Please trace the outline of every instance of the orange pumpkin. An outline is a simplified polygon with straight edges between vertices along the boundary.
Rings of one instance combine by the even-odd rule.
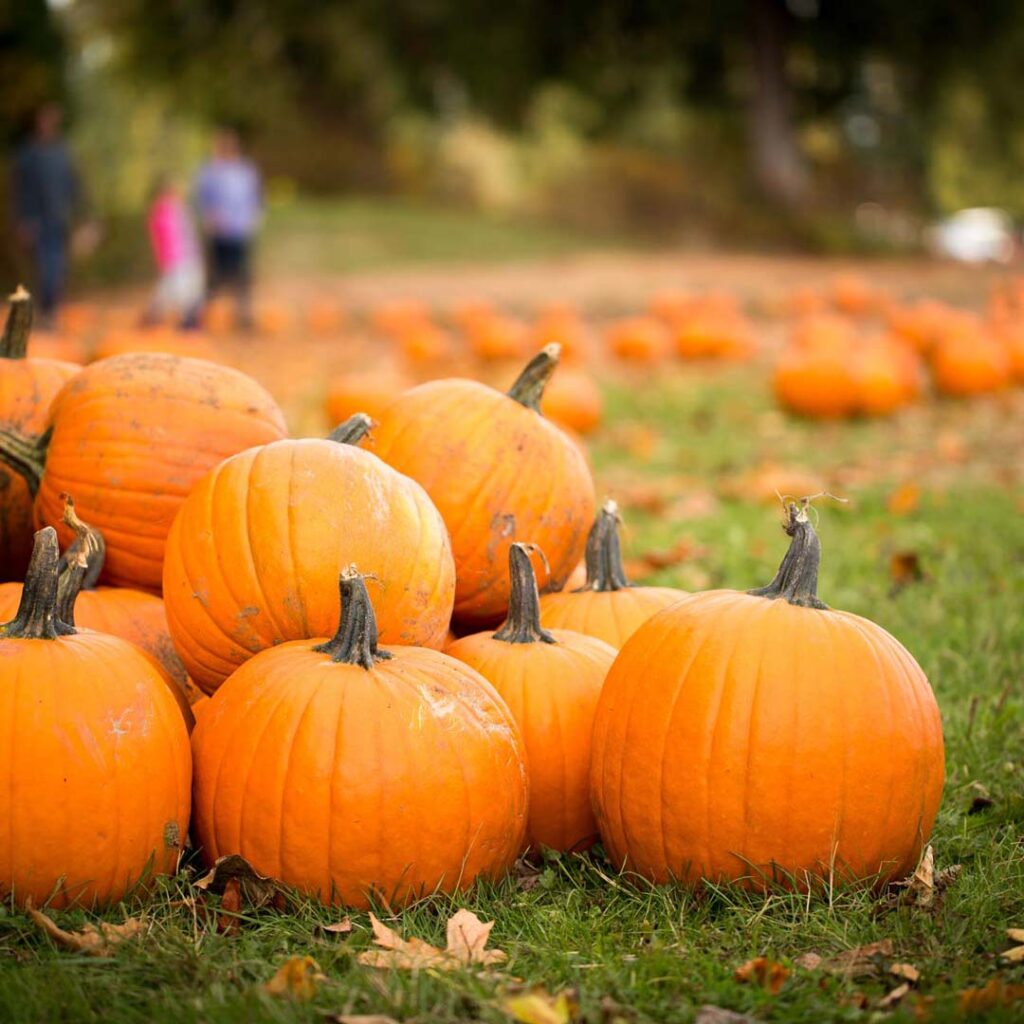
[[[941,718],[928,680],[909,652],[881,627],[857,615],[828,609],[816,596],[820,547],[804,508],[791,504],[786,531],[793,541],[772,584],[747,594],[722,590],[690,595],[652,618],[624,645],[606,680],[595,719],[591,789],[602,839],[612,861],[657,882],[735,882],[758,888],[777,882],[805,889],[822,879],[839,884],[868,879],[879,885],[912,872],[934,821],[945,781]]]
[[[531,793],[525,845],[537,850],[541,847],[562,851],[578,851],[590,847],[596,839],[596,827],[590,804],[589,771],[592,724],[601,686],[615,656],[615,650],[596,638],[567,630],[547,631],[540,624],[537,584],[526,545],[516,543],[509,549],[511,594],[508,618],[499,631],[478,633],[459,639],[446,648],[448,654],[474,668],[495,687],[520,727],[524,740]]]
[[[395,335],[401,353],[408,363],[415,365],[437,363],[447,359],[452,353],[453,345],[450,335],[444,330],[428,321],[418,323],[410,323],[401,328]]]
[[[901,356],[896,347],[882,338],[863,340],[856,354],[853,370],[858,392],[857,410],[870,415],[887,415],[904,406],[913,397],[917,386],[910,360],[912,350],[907,350],[909,358]]]
[[[776,396],[781,404],[793,411],[811,417],[832,418],[850,415],[859,408],[860,390],[851,368],[853,357],[852,350],[844,346],[821,345],[812,347],[791,345],[781,353],[776,363],[773,381]]]
[[[619,360],[642,364],[650,364],[663,361],[668,355],[671,347],[671,335],[662,323],[653,317],[635,316],[616,321],[607,329],[606,338],[609,351]]]
[[[356,560],[373,574],[379,589],[378,612],[383,638],[390,642],[441,647],[450,621],[455,589],[455,571],[445,524],[422,487],[364,449],[331,440],[281,440],[228,458],[196,485],[176,516],[168,541],[162,588],[172,637],[191,678],[207,693],[212,693],[235,669],[258,652],[282,642],[329,634],[338,617],[336,580],[340,569]],[[359,430],[347,435],[350,442],[359,438]]]
[[[1011,369],[1009,355],[1005,346],[980,324],[965,324],[958,329],[951,331],[938,342],[931,352],[931,368],[936,389],[947,396],[966,397],[1002,390],[1010,381]]]
[[[215,362],[222,360],[218,349],[207,337],[197,332],[158,328],[145,328],[123,329],[108,331],[99,341],[92,352],[92,361],[97,361],[128,353],[157,352],[205,359]]]
[[[406,375],[394,369],[387,368],[343,373],[330,382],[325,407],[329,423],[336,424],[361,411],[376,421],[388,405],[402,392],[411,386],[412,382]]]
[[[1019,322],[1015,321],[999,329],[998,335],[1004,346],[1012,378],[1019,383],[1024,383],[1024,321]]]
[[[366,908],[371,892],[392,907],[434,892],[468,888],[478,877],[498,878],[508,870],[521,848],[526,822],[528,788],[521,737],[511,714],[490,685],[468,667],[438,651],[413,647],[378,647],[374,615],[362,577],[353,570],[341,574],[341,620],[333,639],[294,641],[261,653],[240,668],[202,710],[193,737],[195,760],[194,835],[208,862],[228,854],[242,854],[255,868],[326,902]]]
[[[863,316],[871,312],[877,303],[877,298],[873,288],[866,278],[856,273],[847,273],[838,276],[833,280],[831,290],[833,303],[838,310],[851,316]]]
[[[465,329],[470,351],[478,358],[487,361],[516,360],[522,357],[528,343],[528,334],[522,322],[496,312],[489,316],[479,318],[468,325]]]
[[[207,302],[202,311],[201,320],[203,328],[213,336],[224,336],[232,333],[236,327],[236,311],[235,304],[225,296],[217,296]]]
[[[84,361],[82,344],[76,337],[69,335],[35,330],[32,334],[31,341],[33,358],[42,358],[55,360],[80,366]]]
[[[108,548],[103,578],[110,583],[156,590],[160,587],[165,540],[176,511],[196,481],[229,454],[285,436],[286,430],[281,412],[269,394],[252,379],[233,369],[201,360],[153,353],[124,355],[94,364],[81,371],[57,393],[50,410],[48,435],[34,440],[18,435],[0,435],[0,458],[17,461],[21,473],[37,495],[34,515],[39,525],[61,519],[64,493],[73,490],[80,514],[104,535]],[[60,533],[69,543],[73,531],[61,526]]]
[[[616,502],[607,500],[592,527],[587,540],[585,581],[576,589],[542,595],[540,603],[541,623],[546,628],[571,630],[598,638],[617,649],[654,614],[685,596],[686,592],[672,588],[651,586],[633,586],[627,581],[622,561],[618,529],[620,519]]]
[[[0,687],[6,695],[0,727],[0,762],[4,767],[5,810],[0,825],[0,895],[52,906],[108,904],[118,901],[143,878],[175,871],[189,823],[191,768],[188,736],[176,705],[154,665],[132,645],[114,636],[78,630],[57,619],[58,551],[56,531],[49,527],[38,533],[17,616],[0,628]]]
[[[928,352],[939,339],[947,331],[950,321],[961,316],[962,312],[940,301],[925,299],[912,304],[896,305],[890,309],[887,316],[889,329],[919,352]]]
[[[677,355],[685,359],[720,359],[740,361],[749,358],[755,352],[756,344],[751,326],[744,317],[737,314],[703,313],[684,318],[676,322],[672,327]]]
[[[467,623],[488,624],[502,620],[508,608],[509,586],[506,570],[509,546],[518,538],[533,539],[547,554],[550,567],[547,583],[560,587],[581,556],[594,507],[593,483],[584,457],[572,440],[538,413],[544,389],[558,362],[558,346],[549,346],[529,362],[507,395],[471,380],[449,379],[430,382],[407,391],[382,413],[374,438],[377,453],[389,464],[421,483],[438,507],[451,534],[456,570],[455,616]]]
[[[259,334],[270,337],[278,337],[286,332],[292,324],[292,311],[287,305],[277,302],[265,301],[257,305],[254,314],[254,326]]]
[[[32,318],[32,302],[27,290],[20,288],[10,297],[10,307],[0,345],[0,580],[23,579],[32,546],[32,492],[22,474],[24,457],[33,454],[46,429],[50,403],[64,383],[81,370],[79,366],[44,358],[26,357]],[[5,445],[14,445],[14,451],[5,458]]]
[[[653,294],[648,301],[647,309],[651,316],[663,321],[669,325],[676,323],[690,315],[694,309],[695,299],[690,293],[677,289],[664,289]]]
[[[564,427],[583,435],[590,434],[600,425],[603,411],[603,401],[601,392],[591,376],[581,370],[565,369],[553,377],[545,389],[541,404],[541,411],[545,416]]]
[[[430,323],[430,312],[425,304],[417,300],[395,300],[383,303],[370,310],[368,320],[373,331],[389,337],[395,337],[409,327]]]
[[[81,301],[64,303],[57,312],[57,325],[59,333],[78,339],[92,332],[97,328],[100,319],[97,307],[93,304]]]
[[[539,310],[531,332],[532,346],[536,350],[548,344],[554,343],[561,345],[562,361],[566,364],[574,364],[584,361],[587,355],[588,343],[587,332],[578,312],[571,304],[561,302],[548,304]]]
[[[344,324],[344,311],[338,301],[325,297],[321,297],[310,302],[306,309],[306,326],[312,334],[323,337],[331,337],[337,335],[341,330]]]

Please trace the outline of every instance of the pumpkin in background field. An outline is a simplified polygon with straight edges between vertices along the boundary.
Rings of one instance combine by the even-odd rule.
[[[669,324],[675,323],[691,314],[694,307],[694,296],[687,292],[676,289],[666,289],[653,294],[649,299],[647,309],[650,315]]]
[[[996,329],[996,336],[1004,346],[1011,376],[1017,383],[1024,383],[1024,317],[1020,320],[1010,323]]]
[[[411,326],[431,323],[430,312],[426,304],[417,300],[394,300],[376,305],[369,311],[368,320],[372,331],[393,338]]]
[[[877,298],[873,288],[866,278],[853,272],[836,276],[831,285],[832,300],[837,310],[852,316],[863,316],[871,312],[877,303]]]
[[[209,338],[198,332],[188,331],[179,331],[169,327],[140,328],[112,330],[105,333],[98,342],[92,352],[92,361],[97,361],[129,353],[154,352],[206,359],[212,362],[220,361],[220,352]]]
[[[561,345],[562,361],[566,364],[573,364],[582,362],[586,359],[588,347],[587,331],[577,309],[569,303],[561,302],[547,304],[539,310],[531,331],[531,345],[535,350],[552,343]]]
[[[929,351],[945,332],[951,320],[963,316],[962,311],[957,310],[945,303],[935,300],[924,299],[914,303],[893,306],[887,313],[887,321],[890,330],[918,351],[923,353]]]
[[[538,412],[544,389],[558,363],[558,346],[549,346],[529,362],[507,395],[472,380],[452,379],[432,381],[405,392],[383,412],[370,446],[383,460],[421,483],[440,511],[451,535],[456,569],[455,617],[470,625],[500,622],[508,608],[509,584],[506,570],[509,546],[518,539],[528,539],[542,547],[551,567],[545,581],[560,587],[581,557],[594,508],[594,489],[588,466],[576,444]]]
[[[964,397],[998,391],[1010,382],[1010,360],[1006,347],[982,325],[965,323],[957,329],[949,331],[933,348],[930,355],[932,374],[936,389],[947,396]]]
[[[909,652],[880,626],[853,614],[827,609],[816,596],[820,546],[804,509],[791,504],[786,531],[793,540],[772,584],[750,593],[721,590],[690,595],[652,618],[624,645],[604,684],[595,722],[591,789],[601,836],[612,863],[657,882],[735,882],[759,889],[775,883],[806,889],[820,883],[870,881],[878,886],[911,873],[929,836],[943,792],[944,754],[940,715],[928,680]]]
[[[757,348],[751,326],[745,317],[737,314],[699,313],[680,320],[671,326],[677,355],[685,359],[718,359],[739,361],[749,358]]]
[[[73,491],[79,514],[106,537],[107,551],[103,580],[114,584],[159,590],[165,544],[175,513],[194,484],[214,466],[232,453],[285,436],[284,416],[268,392],[240,371],[202,360],[154,353],[125,355],[95,363],[76,374],[56,395],[50,409],[51,437],[33,442],[19,436],[0,436],[0,458],[13,459],[32,490],[37,490],[34,513],[37,524],[59,523],[63,508],[63,493]],[[58,528],[66,544],[72,540],[74,532],[64,525]]]
[[[905,355],[901,354],[897,343],[892,343],[881,337],[862,340],[855,354],[853,370],[858,390],[857,411],[872,415],[886,415],[904,406],[919,390],[916,365],[913,361],[913,350],[907,349]]]
[[[775,394],[781,404],[795,412],[812,417],[837,418],[853,414],[859,407],[860,390],[851,369],[853,350],[845,345],[826,344],[809,346],[790,344],[779,356],[776,362],[773,380]]]
[[[451,336],[443,329],[428,321],[412,322],[404,326],[394,334],[401,354],[409,364],[415,366],[440,362],[450,357],[453,349]]]
[[[543,595],[540,600],[541,624],[547,628],[571,630],[598,638],[618,650],[643,623],[654,614],[685,596],[685,591],[667,587],[631,585],[625,577],[618,533],[620,519],[616,502],[608,500],[592,526],[587,542],[585,578],[578,587]]]
[[[528,332],[521,322],[503,314],[495,313],[490,316],[477,319],[468,325],[465,330],[470,351],[478,358],[485,361],[517,360],[523,356],[528,344]]]
[[[201,322],[204,330],[214,336],[222,336],[232,333],[236,327],[236,307],[234,302],[226,296],[221,295],[213,298],[203,306],[201,317]]]
[[[312,334],[322,337],[330,337],[340,333],[345,321],[344,311],[340,303],[332,299],[324,297],[310,301],[305,312],[305,322],[308,329]]]
[[[469,887],[478,877],[498,878],[511,867],[521,847],[526,823],[528,788],[521,736],[508,709],[489,684],[469,667],[437,651],[413,647],[379,647],[373,609],[362,577],[352,569],[341,575],[341,622],[331,640],[293,641],[263,652],[242,666],[200,711],[193,739],[195,758],[194,836],[208,863],[228,854],[241,854],[259,871],[324,901],[365,909],[373,892],[389,906],[399,906],[438,890],[448,892]]]
[[[210,694],[239,666],[258,652],[286,641],[330,634],[338,616],[338,572],[355,560],[372,574],[381,633],[386,642],[441,647],[450,622],[455,589],[455,571],[445,524],[421,486],[354,444],[368,427],[364,416],[346,436],[348,443],[319,439],[285,440],[247,450],[224,461],[196,485],[180,510],[168,538],[162,589],[172,636],[192,680]]]
[[[96,330],[100,320],[99,311],[94,304],[78,301],[80,302],[66,302],[59,309],[57,313],[57,329],[61,334],[78,339]]]
[[[376,421],[385,408],[400,394],[414,384],[410,377],[390,367],[386,366],[379,369],[344,372],[330,381],[325,406],[326,416],[332,425],[337,424],[358,412],[364,412]]]
[[[618,320],[608,327],[606,334],[607,346],[612,355],[623,361],[644,364],[651,364],[663,361],[669,354],[671,346],[671,335],[665,326],[658,320],[652,317],[636,316]]]
[[[107,905],[120,900],[136,883],[152,875],[173,873],[183,848],[189,821],[191,762],[187,732],[178,709],[157,670],[141,652],[117,637],[75,629],[56,618],[58,547],[54,529],[39,531],[17,616],[0,629],[0,689],[7,695],[0,718],[0,760],[5,807],[0,826],[0,895],[22,905],[28,900],[53,907]]]
[[[64,384],[80,370],[79,366],[51,359],[26,356],[32,320],[32,303],[28,292],[20,288],[9,298],[10,306],[0,344],[0,580],[22,580],[27,567],[33,539],[32,492],[22,474],[19,447],[28,449],[23,454],[32,454],[40,437],[46,429],[50,402]],[[13,464],[3,456],[4,443],[14,444]]]
[[[514,716],[522,732],[530,782],[529,822],[524,843],[536,851],[541,847],[562,851],[579,851],[590,847],[596,839],[596,827],[590,804],[589,767],[593,716],[603,682],[616,651],[598,639],[565,630],[549,632],[540,626],[537,584],[526,545],[515,544],[509,549],[511,596],[507,621],[496,633],[478,633],[458,639],[446,648],[448,654],[475,669],[494,686]]]
[[[590,434],[600,425],[603,411],[603,401],[600,389],[591,377],[583,371],[566,368],[555,374],[545,389],[541,404],[541,412],[551,420],[582,435]]]
[[[258,334],[269,337],[278,337],[288,330],[292,322],[292,311],[285,303],[265,301],[257,304],[253,316],[254,327]]]
[[[82,344],[78,338],[71,335],[34,330],[31,336],[32,354],[33,358],[42,358],[80,365],[85,361]]]

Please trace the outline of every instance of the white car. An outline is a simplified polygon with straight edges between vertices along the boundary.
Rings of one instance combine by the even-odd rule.
[[[996,262],[1002,264],[1009,263],[1013,258],[1017,249],[1017,240],[1012,219],[1006,212],[997,208],[969,208],[957,212],[929,228],[926,236],[929,247],[935,255],[970,263]]]

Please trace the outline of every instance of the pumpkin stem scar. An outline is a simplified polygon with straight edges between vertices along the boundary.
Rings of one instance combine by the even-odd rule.
[[[616,502],[607,498],[589,533],[585,553],[586,583],[573,592],[614,592],[631,586],[625,575],[622,559],[618,527],[621,520]]]
[[[509,396],[520,404],[539,413],[541,400],[545,389],[560,360],[561,346],[557,343],[550,343],[528,362],[508,392]]]
[[[49,428],[43,435],[33,438],[12,430],[0,429],[0,463],[6,464],[23,478],[32,496],[38,492],[45,464],[52,428]]]
[[[783,598],[791,604],[809,608],[824,609],[828,607],[817,597],[818,574],[821,553],[820,542],[807,515],[806,504],[789,503],[788,520],[783,529],[792,539],[775,577],[767,586],[747,591],[750,595],[776,599]]]
[[[538,587],[529,554],[536,546],[522,543],[512,543],[509,552],[509,571],[511,583],[511,590],[508,617],[500,629],[492,635],[494,639],[512,643],[557,643],[555,637],[541,627]]]
[[[36,639],[53,640],[61,636],[76,633],[74,627],[61,621],[57,615],[58,573],[59,548],[56,531],[53,527],[46,527],[35,534],[33,549],[24,584],[18,610],[14,619],[0,627],[0,639]]]
[[[30,294],[25,288],[19,285],[15,292],[9,296],[10,305],[3,333],[0,339],[0,358],[11,359],[23,359],[26,355],[33,316],[33,306]]]
[[[367,670],[372,669],[376,661],[389,659],[393,656],[389,652],[378,648],[378,630],[375,615],[365,585],[365,576],[359,573],[354,565],[342,571],[339,578],[341,613],[337,631],[332,639],[313,648],[317,652],[328,654],[333,662],[360,666]]]
[[[346,419],[330,432],[327,439],[341,444],[356,445],[368,434],[375,424],[369,415],[359,412]]]

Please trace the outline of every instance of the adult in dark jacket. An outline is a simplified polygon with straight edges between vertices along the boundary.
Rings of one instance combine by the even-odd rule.
[[[15,225],[20,239],[33,255],[36,272],[35,288],[38,308],[43,322],[51,321],[65,290],[68,264],[68,242],[74,218],[81,205],[82,197],[78,175],[62,133],[63,112],[58,105],[51,103],[41,107],[36,116],[33,135],[17,150],[14,161],[13,192]]]

